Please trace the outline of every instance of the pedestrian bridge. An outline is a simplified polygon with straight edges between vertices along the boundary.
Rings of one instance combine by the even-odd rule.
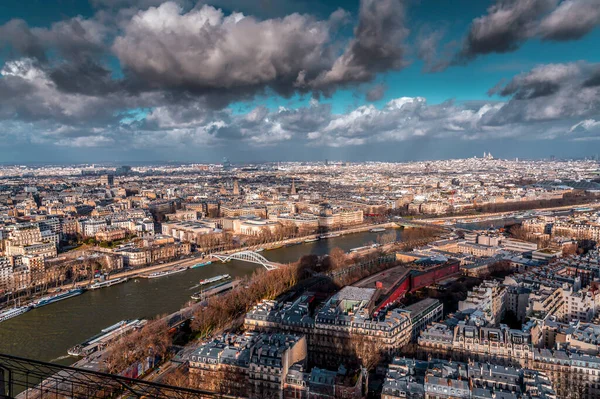
[[[227,255],[223,255],[213,254],[212,256],[219,260],[223,262],[227,262],[231,260],[236,260],[243,261],[251,263],[260,264],[268,270],[274,270],[278,268],[279,264],[271,262],[263,256],[258,253],[251,251],[242,251]]]

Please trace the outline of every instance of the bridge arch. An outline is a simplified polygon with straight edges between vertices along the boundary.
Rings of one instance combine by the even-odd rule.
[[[231,260],[236,260],[245,261],[251,263],[260,264],[268,270],[274,270],[278,268],[278,264],[271,262],[260,254],[252,251],[242,251],[227,255],[214,255],[212,256],[223,262],[227,262]]]

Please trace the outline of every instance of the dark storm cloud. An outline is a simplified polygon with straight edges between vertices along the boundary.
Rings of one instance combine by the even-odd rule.
[[[469,59],[483,54],[494,53],[503,53],[516,50],[525,40],[534,34],[537,21],[556,6],[558,0],[499,0],[490,7],[487,14],[474,20],[471,25],[470,29],[460,54],[460,58]]]
[[[105,95],[119,91],[119,83],[111,78],[111,71],[90,59],[86,59],[78,63],[64,63],[52,69],[49,73],[49,78],[56,84],[57,89],[69,93],[85,93],[88,95]]]
[[[280,124],[284,130],[296,133],[307,133],[319,130],[327,124],[331,118],[331,104],[322,104],[313,102],[312,106],[290,110],[286,109],[280,110],[277,114],[273,115],[273,120]]]
[[[600,87],[591,86],[586,84],[598,69],[598,64],[581,63],[551,64],[539,66],[526,73],[518,75],[504,85],[497,85],[490,94],[497,94],[510,98],[507,104],[494,117],[493,124],[502,125],[514,122],[527,122],[545,120],[556,120],[580,117],[594,116],[600,114]]]
[[[600,24],[600,2],[597,0],[566,0],[561,3],[558,8],[543,20],[539,27],[539,33],[542,38],[546,40],[551,40],[562,41],[580,39],[591,31]]]
[[[289,94],[294,90],[293,84],[302,70],[309,74],[316,74],[328,64],[332,57],[329,47],[328,21],[319,21],[310,16],[295,14],[279,19],[261,21],[238,14],[226,16],[221,11],[207,5],[184,13],[175,3],[164,3],[160,7],[138,12],[126,26],[124,34],[116,39],[113,48],[125,69],[157,88],[173,89],[177,88],[202,94],[216,89],[222,92],[259,92],[268,87]]]
[[[398,69],[404,65],[403,39],[406,35],[403,5],[400,0],[362,1],[354,36],[345,47],[335,31],[350,20],[348,12],[341,9],[334,11],[328,19],[320,20],[310,15],[294,13],[281,18],[261,20],[238,13],[227,15],[217,8],[188,1],[122,0],[94,0],[93,5],[100,8],[96,15],[88,19],[77,17],[55,23],[47,28],[30,27],[24,21],[14,20],[0,26],[0,44],[10,48],[12,59],[30,58],[35,60],[61,92],[86,95],[118,94],[124,92],[134,95],[150,92],[162,92],[175,98],[177,102],[202,101],[211,108],[220,109],[233,102],[251,100],[257,95],[274,92],[285,97],[298,93],[331,94],[340,87],[372,80],[377,73]],[[106,63],[113,54],[119,59],[121,78],[115,79],[112,68]],[[54,56],[48,61],[46,53]]]
[[[402,0],[362,0],[359,13],[359,20],[354,32],[354,37],[342,55],[338,58],[329,70],[321,73],[316,79],[308,83],[311,87],[322,90],[341,85],[372,80],[377,73],[393,70],[400,70],[408,64],[405,58],[405,41],[410,31],[406,28],[405,15],[405,8]],[[303,76],[299,83],[304,83],[308,80]]]
[[[363,0],[354,37],[340,56],[335,56],[339,45],[332,37],[331,31],[349,19],[345,10],[336,10],[328,20],[318,20],[308,15],[292,14],[282,18],[261,20],[235,13],[227,16],[220,10],[205,5],[186,12],[175,3],[165,3],[158,7],[138,12],[124,27],[124,33],[115,39],[113,49],[126,71],[156,89],[179,90],[205,95],[216,92],[220,95],[247,98],[268,88],[288,97],[295,92],[322,91],[329,94],[338,87],[353,83],[371,81],[377,73],[401,68],[405,64],[403,42],[408,32],[404,25],[404,9],[400,0]]]
[[[372,83],[378,74],[403,68],[407,63],[405,12],[402,0],[362,0],[353,36],[343,41],[335,31],[349,20],[347,11],[337,10],[325,19],[298,13],[262,20],[237,13],[227,14],[213,7],[179,2],[94,0],[99,12],[89,19],[77,17],[55,23],[46,28],[29,27],[25,22],[16,20],[0,26],[0,39],[9,57],[0,68],[0,118],[7,141],[67,147],[126,148],[141,152],[156,148],[187,152],[219,146],[244,150],[285,145],[299,153],[309,147],[346,147],[414,140],[514,138],[551,138],[567,132],[577,123],[582,122],[575,130],[595,128],[600,116],[600,67],[584,63],[543,65],[498,85],[489,92],[506,98],[504,102],[456,103],[451,101],[432,105],[420,97],[398,97],[379,107],[369,104],[340,113],[315,99],[354,84],[370,102],[384,98],[385,86]],[[492,43],[504,33],[510,40],[499,39],[505,48],[532,36],[556,40],[549,32],[566,32],[562,22],[573,27],[565,1],[548,9],[549,1],[501,1],[502,11],[490,7],[490,24],[476,29],[480,43]],[[294,109],[257,107],[246,113],[236,113],[227,107],[230,103],[250,101],[260,94],[273,96],[273,92],[282,95],[313,94],[310,105]],[[438,51],[443,34],[439,31],[420,36],[417,53],[433,71],[448,54]],[[577,18],[581,26],[595,26],[591,10],[587,19]],[[567,22],[550,19],[560,11]],[[515,26],[525,29],[521,36],[511,33]]]
[[[422,70],[423,72],[430,73],[440,72],[446,69],[451,64],[453,55],[457,44],[454,42],[450,42],[443,45],[441,43],[446,32],[443,28],[441,29],[433,30],[429,28],[423,28],[419,33],[416,39],[417,55],[424,63]]]
[[[600,67],[597,67],[591,74],[589,78],[585,80],[583,86],[586,87],[593,87],[600,86]]]
[[[35,58],[39,60],[46,60],[45,47],[39,38],[31,32],[28,25],[25,21],[18,19],[13,19],[2,25],[0,25],[0,45],[4,46],[8,45],[13,53],[13,55],[29,57]]]
[[[91,73],[87,80],[78,80],[84,75],[78,72],[72,75],[70,83],[68,70],[56,69],[50,71],[31,58],[6,62],[0,70],[0,118],[9,120],[11,119],[26,122],[48,121],[68,126],[86,127],[91,128],[113,126],[120,122],[120,111],[134,108],[155,107],[170,100],[161,93],[144,93],[134,96],[124,92],[107,93],[98,83],[95,91],[87,87],[83,95],[78,86],[85,85],[87,81],[105,77],[106,70]],[[64,87],[59,87],[55,80],[62,83]],[[86,68],[87,74],[93,68]],[[53,73],[59,76],[50,77]]]
[[[487,14],[477,18],[472,22],[461,49],[455,58],[454,63],[463,63],[478,56],[493,53],[503,53],[515,51],[526,41],[533,38],[539,38],[545,40],[562,41],[579,39],[591,31],[600,24],[600,3],[596,0],[497,0],[488,10]]]
[[[377,101],[382,99],[385,94],[385,92],[387,88],[384,84],[377,84],[371,88],[367,91],[365,96],[366,100],[372,102]]]
[[[34,58],[41,62],[47,62],[46,52],[55,51],[62,57],[70,60],[104,52],[105,46],[104,41],[108,32],[106,27],[94,20],[77,17],[52,24],[50,28],[32,28],[24,21],[18,19],[9,21],[5,24],[0,26],[0,44],[9,45],[13,51],[13,57],[23,57]]]
[[[75,17],[70,19],[54,23],[48,28],[37,28],[28,26],[23,20],[11,20],[4,25],[0,26],[0,43],[8,44],[12,51],[10,59],[18,60],[22,58],[35,60],[36,68],[43,69],[56,84],[59,90],[91,94],[106,93],[113,92],[116,85],[111,78],[111,72],[100,64],[101,57],[106,54],[107,48],[105,41],[109,33],[108,29],[97,21],[80,17]],[[53,54],[51,58],[47,58],[47,54]]]

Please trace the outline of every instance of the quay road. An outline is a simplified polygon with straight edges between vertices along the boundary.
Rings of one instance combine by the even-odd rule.
[[[229,274],[235,278],[249,275],[262,266],[244,262],[232,261],[225,264],[218,262],[199,268],[155,279],[130,278],[128,282],[97,290],[89,291],[79,296],[29,311],[22,315],[0,323],[0,352],[43,361],[52,361],[68,366],[78,359],[66,356],[66,351],[75,345],[79,344],[108,326],[125,319],[152,318],[161,314],[170,314],[184,307],[194,292],[198,291],[198,281],[222,274]],[[296,261],[305,254],[325,255],[337,246],[346,251],[376,242],[378,237],[388,232],[375,233],[367,231],[359,233],[349,234],[338,237],[261,252],[270,261],[284,264]],[[197,263],[199,258],[182,260],[175,263],[184,262]],[[397,240],[402,240],[402,229],[396,229]],[[161,269],[175,265],[159,265]]]
[[[313,239],[319,237],[318,233],[311,235],[298,237],[262,244],[229,250],[219,251],[207,255],[203,258],[199,253],[195,253],[190,256],[183,259],[122,272],[110,275],[110,280],[120,278],[134,278],[152,272],[173,269],[179,267],[190,267],[198,263],[204,262],[209,260],[216,261],[212,256],[213,254],[226,255],[242,251],[254,251],[260,248],[267,250],[274,249],[278,249],[286,245],[301,244],[308,239]],[[333,232],[342,236],[353,234],[368,232],[374,228],[398,228],[397,224],[393,222],[388,223],[363,225]],[[56,289],[69,289],[77,287],[87,287],[90,283],[89,279],[81,282],[67,284]],[[299,259],[293,259],[285,263],[293,262]],[[102,251],[102,248],[95,248],[93,249]]]

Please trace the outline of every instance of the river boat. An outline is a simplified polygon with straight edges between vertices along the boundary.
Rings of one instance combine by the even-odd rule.
[[[194,300],[199,301],[208,299],[208,298],[222,294],[238,286],[241,280],[236,280],[234,281],[226,281],[211,287],[205,290],[194,293],[191,297]]]
[[[64,292],[49,296],[44,297],[32,303],[33,308],[37,308],[51,304],[60,301],[76,296],[80,295],[85,291],[79,287],[78,289],[72,289]]]
[[[211,278],[201,280],[199,284],[202,285],[207,285],[224,280],[229,279],[232,277],[228,274],[223,274],[225,275],[221,275],[215,276]]]
[[[127,281],[127,278],[116,278],[118,279],[104,280],[106,281],[97,282],[91,285],[90,285],[89,289],[93,290],[112,286],[118,284],[123,283]]]
[[[71,348],[66,352],[71,356],[87,356],[103,348],[108,344],[124,334],[133,330],[134,329],[142,327],[146,322],[145,320],[134,319],[136,320],[123,320],[108,327],[101,330],[101,332],[88,339],[82,343]]]
[[[17,307],[1,312],[0,313],[0,322],[2,322],[18,316],[23,314],[27,312],[31,309],[29,306],[24,306],[22,307]]]
[[[182,272],[188,269],[186,268],[188,267],[181,267],[171,270],[154,272],[147,275],[145,277],[150,279],[168,276],[174,274]]]
[[[191,266],[191,270],[192,269],[203,267],[212,264],[212,261],[209,261],[201,263],[194,264],[196,265]]]

